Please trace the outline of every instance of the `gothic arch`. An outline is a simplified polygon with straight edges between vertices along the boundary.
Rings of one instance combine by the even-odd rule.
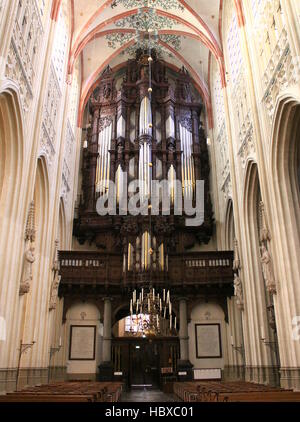
[[[252,268],[258,270],[261,279],[261,272],[258,264],[260,259],[259,250],[259,237],[258,216],[258,212],[259,202],[261,197],[260,184],[257,164],[253,161],[248,161],[245,175],[244,190],[243,202],[244,206],[245,229],[248,233],[249,245],[251,249],[251,256],[253,260],[254,267]]]
[[[278,217],[282,223],[279,228],[281,238],[291,261],[297,263],[297,253],[300,247],[300,95],[298,98],[293,95],[286,95],[279,98],[276,107],[273,122],[273,126],[271,152],[271,167],[272,181],[275,197],[275,202],[277,207]],[[298,274],[295,279],[299,278],[299,266],[298,269]]]
[[[44,241],[46,237],[48,224],[49,200],[49,181],[46,161],[45,157],[40,157],[37,162],[37,166],[36,173],[34,191],[35,215],[35,221],[37,233],[37,240],[38,246],[42,247]]]
[[[252,334],[257,333],[256,335],[261,336],[262,327],[269,337],[271,335],[268,322],[267,307],[269,304],[269,295],[266,291],[265,283],[262,272],[260,248],[259,237],[259,204],[261,200],[261,193],[259,176],[257,163],[250,160],[247,166],[245,176],[243,198],[243,203],[244,225],[243,229],[246,242],[245,249],[248,258],[244,267],[244,295],[247,299],[247,309],[248,323]],[[264,361],[270,363],[271,355],[267,355],[270,351],[261,348],[261,344],[257,343],[248,351],[251,355],[251,361],[261,365]]]
[[[7,85],[0,94],[0,171],[0,219],[14,216],[17,209],[21,193],[21,182],[23,178],[24,164],[24,148],[23,127],[22,114],[18,92],[13,85]]]
[[[225,216],[225,245],[226,249],[231,250],[233,250],[235,234],[234,220],[233,205],[232,199],[228,199]]]
[[[271,140],[270,163],[271,184],[274,195],[274,202],[276,205],[276,211],[277,223],[274,227],[274,235],[282,240],[277,246],[278,260],[278,269],[281,273],[281,279],[288,280],[293,284],[294,293],[293,298],[298,296],[298,291],[300,268],[299,260],[300,238],[300,179],[299,175],[300,163],[300,95],[297,96],[293,93],[287,93],[278,99],[273,121],[273,128]],[[295,316],[299,310],[299,306],[298,309],[294,309]]]
[[[65,207],[63,198],[61,196],[59,206],[59,216],[58,231],[59,249],[64,250],[66,250],[67,246],[66,237],[66,224]]]

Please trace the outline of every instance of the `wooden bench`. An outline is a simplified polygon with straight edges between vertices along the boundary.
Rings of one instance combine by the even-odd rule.
[[[300,393],[296,393],[290,390],[285,390],[264,385],[263,385],[240,381],[232,382],[210,381],[175,383],[174,386],[174,392],[183,402],[191,402],[195,401],[202,402],[211,402],[246,401],[274,401],[300,401]]]
[[[35,402],[33,401],[40,402],[46,401],[51,402],[68,402],[66,401],[75,402],[77,401],[82,402],[115,402],[119,400],[122,390],[122,383],[108,382],[93,382],[89,381],[79,382],[74,382],[59,382],[27,388],[19,392],[8,393],[7,395],[1,397],[1,402],[22,402],[26,401]]]
[[[218,401],[229,402],[300,402],[300,392],[280,391],[276,392],[272,391],[273,392],[259,392],[261,393],[256,392],[238,393],[237,392],[233,393],[220,393]]]
[[[93,396],[85,395],[67,395],[59,394],[55,395],[51,394],[39,394],[33,393],[31,394],[11,394],[3,396],[0,396],[0,402],[6,402],[10,403],[11,402],[93,402],[94,400]]]

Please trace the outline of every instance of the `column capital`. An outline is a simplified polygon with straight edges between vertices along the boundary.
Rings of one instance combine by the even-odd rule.
[[[187,298],[189,297],[183,296],[179,297],[177,299],[178,302],[182,302],[183,301],[188,302],[189,299]]]
[[[112,302],[113,300],[113,298],[109,296],[107,296],[101,299],[105,302],[107,301]]]

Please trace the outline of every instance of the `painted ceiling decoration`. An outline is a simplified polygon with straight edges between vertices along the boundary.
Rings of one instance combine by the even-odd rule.
[[[180,4],[178,0],[114,0],[111,5],[112,9],[118,6],[119,5],[121,5],[128,9],[136,7],[158,7],[167,10],[172,8],[177,9],[184,10],[184,5]]]
[[[131,57],[135,57],[137,50],[155,50],[158,57],[161,58],[165,55],[170,58],[174,56],[166,46],[160,43],[161,41],[165,44],[167,44],[177,51],[181,50],[181,37],[176,35],[164,34],[160,34],[156,31],[153,35],[149,36],[146,34],[137,31],[133,38],[133,34],[123,33],[111,33],[106,35],[106,39],[108,42],[108,46],[113,49],[119,48],[126,43],[133,39],[135,40],[135,43],[127,48],[120,53],[123,55],[127,55]]]
[[[119,48],[123,45],[131,40],[135,40],[135,44],[128,47],[122,51],[122,55],[136,56],[136,50],[150,50],[155,49],[158,56],[162,58],[165,54],[169,57],[173,57],[173,54],[167,49],[165,45],[160,44],[160,40],[165,44],[170,44],[173,49],[179,51],[181,47],[181,37],[177,35],[164,34],[160,35],[157,31],[164,29],[171,29],[178,23],[173,19],[166,16],[157,15],[155,8],[144,7],[146,8],[139,8],[136,14],[131,15],[114,22],[116,27],[124,29],[127,28],[132,28],[135,30],[135,34],[125,33],[111,33],[106,35],[109,47],[113,49]],[[156,4],[154,1],[146,1],[139,2],[134,0],[130,1],[125,0],[126,7],[134,7],[138,2],[141,6],[141,3],[148,5],[149,3]],[[166,8],[167,6],[166,1],[162,0],[156,3],[161,3],[161,7]],[[176,1],[171,1],[174,7],[181,7],[181,5]],[[120,1],[123,5],[124,1]]]
[[[168,28],[169,29],[173,28],[174,25],[176,25],[176,21],[170,17],[159,15],[157,14],[155,9],[151,8],[139,8],[136,14],[128,16],[122,19],[115,21],[115,24],[117,27],[126,28],[126,27],[133,28],[140,31],[150,31],[164,29]]]
[[[136,57],[136,50],[154,50],[159,59],[163,60],[176,71],[184,66],[188,71],[192,78],[196,87],[203,99],[209,114],[211,109],[211,104],[209,88],[209,70],[212,57],[217,61],[220,70],[222,87],[226,85],[224,66],[224,61],[219,32],[222,24],[220,20],[220,12],[222,8],[222,0],[74,0],[70,0],[72,5],[73,19],[73,29],[72,44],[68,67],[68,74],[72,75],[76,62],[80,60],[82,64],[82,83],[79,115],[78,119],[81,123],[84,109],[93,86],[99,78],[104,69],[109,65],[113,69],[117,69],[123,66],[127,60]]]

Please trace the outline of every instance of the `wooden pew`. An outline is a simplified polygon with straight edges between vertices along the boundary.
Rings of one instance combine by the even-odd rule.
[[[189,402],[193,401],[204,402],[213,402],[244,401],[299,401],[300,393],[296,393],[290,390],[285,390],[278,388],[241,381],[232,382],[210,381],[200,381],[194,382],[174,383],[174,392],[182,401]]]
[[[0,396],[0,402],[4,402],[8,403],[13,402],[93,402],[94,400],[93,396],[83,395],[67,395],[59,394],[55,395],[51,394],[40,394],[32,393],[30,394],[26,394],[22,395],[22,394],[15,395],[11,394],[11,395]]]
[[[258,392],[236,393],[238,392],[232,393],[220,393],[218,401],[227,402],[300,402],[300,392],[284,391],[273,391],[271,392]]]
[[[122,383],[108,382],[93,382],[89,381],[79,382],[72,382],[59,382],[27,388],[19,392],[9,393],[5,396],[0,397],[2,402],[8,401],[12,402],[35,401],[43,402],[42,401],[56,402],[64,401],[77,402],[75,401],[84,402],[114,402],[119,401],[122,390]]]

